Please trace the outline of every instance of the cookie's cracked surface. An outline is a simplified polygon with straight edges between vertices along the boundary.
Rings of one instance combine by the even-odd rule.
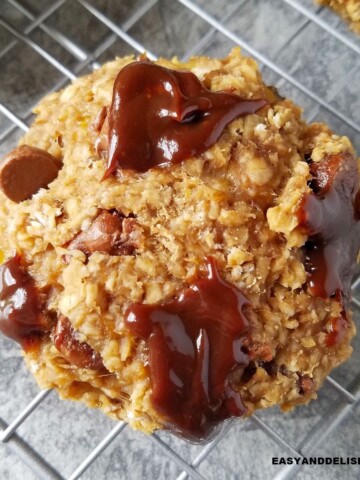
[[[358,251],[358,163],[348,138],[334,135],[324,124],[305,125],[298,107],[262,82],[256,63],[235,49],[226,59],[194,58],[184,65],[175,59],[156,62],[170,70],[190,69],[199,79],[203,88],[237,95],[246,100],[262,100],[252,112],[230,118],[211,146],[177,163],[133,171],[119,167],[106,175],[109,145],[109,114],[115,78],[124,67],[135,60],[131,57],[115,60],[58,93],[47,95],[36,109],[37,119],[20,143],[44,150],[62,163],[56,179],[18,204],[1,194],[0,217],[1,246],[6,261],[1,268],[0,327],[5,333],[13,332],[20,297],[27,288],[39,295],[39,301],[30,300],[32,323],[13,335],[23,346],[26,362],[42,387],[56,388],[62,397],[79,400],[148,433],[159,428],[169,428],[188,436],[206,436],[218,421],[230,415],[250,414],[256,409],[278,404],[285,410],[314,398],[328,372],[351,355],[350,341],[355,331],[348,305],[350,279]],[[313,288],[319,266],[313,249],[325,256],[330,244],[344,252],[333,287]],[[344,232],[334,234],[327,211],[334,200],[345,215]],[[162,406],[168,392],[172,400],[186,406],[175,412]],[[197,122],[206,118],[206,114],[179,117],[179,121]],[[22,284],[17,286],[6,272],[16,267]],[[194,301],[202,304],[193,322],[191,316]],[[325,281],[333,265],[329,262],[321,278]],[[204,99],[202,109],[210,108]],[[319,221],[314,212],[322,212]]]

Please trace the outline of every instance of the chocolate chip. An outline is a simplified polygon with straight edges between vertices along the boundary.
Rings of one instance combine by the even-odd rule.
[[[279,371],[282,375],[287,376],[289,375],[289,372],[286,366],[286,365],[283,364],[279,366]]]
[[[313,162],[311,155],[311,153],[305,153],[304,158],[305,162],[309,165],[311,165]]]
[[[53,332],[52,336],[54,344],[57,349],[68,362],[80,368],[84,368],[96,370],[105,370],[100,354],[93,350],[91,346],[84,342],[80,342],[76,337],[76,333],[67,317],[61,315],[58,320]]]
[[[257,366],[256,366],[255,362],[252,361],[252,363],[251,361],[247,367],[246,366],[243,373],[241,379],[242,382],[245,383],[249,382],[255,374],[257,370]]]
[[[56,178],[61,167],[61,162],[47,151],[27,145],[23,145],[11,151],[4,159],[0,171],[0,189],[9,199],[17,203],[21,202],[30,198],[42,188],[46,187]]]
[[[303,395],[306,394],[310,393],[315,390],[315,383],[313,379],[306,375],[305,375],[298,373],[298,379],[299,393]]]
[[[273,360],[265,362],[266,361],[260,361],[259,360],[258,365],[266,371],[269,376],[273,377],[277,374],[278,368],[275,359],[273,359]]]
[[[143,236],[139,225],[135,219],[131,217],[127,218],[116,211],[112,211],[102,210],[100,214],[96,217],[88,230],[80,233],[66,246],[70,250],[78,249],[88,255],[90,255],[95,252],[99,252],[114,255],[130,255],[140,246]]]

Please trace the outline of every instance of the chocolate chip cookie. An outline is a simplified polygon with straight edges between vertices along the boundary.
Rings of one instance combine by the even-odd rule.
[[[257,409],[278,405],[285,411],[313,399],[328,373],[351,355],[350,342],[355,330],[349,306],[351,281],[359,251],[360,225],[359,164],[349,139],[334,134],[325,124],[305,124],[299,108],[262,81],[256,62],[234,49],[224,60],[197,56],[182,64],[176,59],[151,62],[145,56],[118,58],[62,90],[45,97],[35,109],[36,120],[17,148],[6,157],[0,171],[0,232],[4,261],[0,268],[0,330],[21,345],[26,362],[42,388],[55,388],[61,397],[81,401],[148,433],[163,428],[196,441],[208,437],[224,419],[250,415]]]

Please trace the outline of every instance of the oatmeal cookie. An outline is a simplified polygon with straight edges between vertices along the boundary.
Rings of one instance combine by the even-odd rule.
[[[148,433],[162,427],[192,439],[205,438],[224,418],[250,415],[257,409],[280,405],[284,411],[313,399],[328,373],[351,355],[350,341],[356,331],[349,308],[351,278],[359,248],[359,171],[351,141],[336,135],[324,124],[305,124],[299,108],[263,82],[255,61],[243,56],[237,47],[224,60],[197,56],[186,62],[127,57],[116,59],[59,92],[46,96],[35,109],[36,120],[15,150],[6,157],[0,171],[0,232],[4,261],[0,268],[0,330],[22,346],[26,363],[42,388],[55,388],[62,398],[79,400]]]
[[[318,4],[327,6],[331,8],[350,24],[350,28],[355,32],[360,34],[360,0],[317,0]]]

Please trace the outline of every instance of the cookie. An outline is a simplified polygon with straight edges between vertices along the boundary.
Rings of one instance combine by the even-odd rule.
[[[324,124],[305,124],[299,108],[263,82],[256,62],[243,56],[236,48],[224,60],[196,56],[184,64],[175,59],[150,62],[145,56],[118,58],[62,90],[45,97],[35,109],[36,120],[17,148],[6,157],[0,172],[0,231],[4,261],[0,268],[0,330],[21,345],[27,365],[42,388],[55,388],[62,398],[80,401],[147,433],[164,428],[194,441],[209,437],[227,417],[247,417],[257,409],[278,405],[285,411],[314,399],[328,373],[349,357],[355,328],[349,308],[351,280],[359,250],[359,168],[350,140],[336,135]]]
[[[343,19],[349,23],[351,29],[356,33],[360,34],[360,4],[359,0],[316,0],[320,5],[324,5],[329,7],[339,14]]]

